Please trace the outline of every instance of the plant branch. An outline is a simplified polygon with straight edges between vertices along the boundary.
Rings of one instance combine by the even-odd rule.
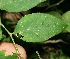
[[[37,55],[38,55],[39,59],[42,59],[40,56],[38,51],[36,51]]]
[[[60,39],[57,40],[48,40],[44,42],[44,44],[53,43],[64,42],[62,43],[69,44]]]
[[[16,46],[14,40],[12,36],[12,33],[9,32],[2,23],[0,23],[1,25],[7,32],[10,36],[12,40],[15,47],[16,48]],[[18,49],[16,49],[16,50],[17,50]]]
[[[59,2],[52,5],[49,5],[45,10],[45,11],[50,8],[60,4],[65,0],[62,0],[60,1]]]
[[[0,24],[7,32],[12,40],[14,46],[16,50],[16,53],[20,55],[21,59],[22,58],[20,53],[18,49],[12,36],[13,34],[14,33],[10,33],[1,22],[1,16],[0,18]]]

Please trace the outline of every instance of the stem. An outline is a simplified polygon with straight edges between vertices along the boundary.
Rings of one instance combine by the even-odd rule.
[[[53,43],[63,42],[63,43],[67,44],[69,43],[62,41],[64,40],[59,39],[57,40],[48,40],[44,42],[44,44]]]
[[[14,40],[12,36],[12,33],[9,32],[2,23],[0,23],[1,25],[7,32],[10,36],[14,45],[15,49],[16,47],[16,51],[18,54],[18,49],[17,48]]]
[[[39,59],[42,59],[40,56],[38,51],[36,51],[37,55],[38,55]]]
[[[16,50],[16,53],[20,55],[20,58],[24,59],[21,57],[21,55],[18,49],[12,36],[13,34],[14,33],[10,33],[1,22],[1,16],[0,18],[0,24],[7,32],[12,40],[14,46]]]
[[[50,8],[60,4],[65,0],[62,0],[60,1],[59,2],[52,5],[49,5],[45,10],[45,11]]]

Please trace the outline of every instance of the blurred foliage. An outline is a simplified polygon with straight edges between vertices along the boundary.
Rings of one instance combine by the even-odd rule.
[[[13,53],[12,57],[11,55],[7,56],[5,56],[5,51],[0,51],[0,59],[19,59],[17,55]]]

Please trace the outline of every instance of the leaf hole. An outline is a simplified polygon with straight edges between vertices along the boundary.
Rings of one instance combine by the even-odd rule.
[[[25,37],[24,36],[18,33],[17,32],[17,37],[21,38]]]

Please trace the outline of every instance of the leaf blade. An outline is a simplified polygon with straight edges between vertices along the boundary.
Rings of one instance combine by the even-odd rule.
[[[62,19],[68,26],[65,30],[69,32],[70,32],[70,11],[68,11],[62,15]]]
[[[30,14],[22,18],[18,23],[14,31],[14,34],[17,34],[18,33],[22,35],[23,36],[25,36],[21,39],[27,42],[41,42],[47,40],[55,35],[56,35],[63,31],[67,26],[65,23],[58,18],[53,16],[49,14],[37,13],[32,13],[34,14]]]
[[[3,51],[0,51],[0,59],[19,59],[17,55],[13,53],[12,57],[11,55],[7,56],[5,56],[5,50],[1,50]]]
[[[0,41],[2,38],[2,30],[0,25]]]
[[[15,12],[26,11],[34,7],[38,4],[47,0],[0,0],[0,9],[5,10],[9,12]]]

